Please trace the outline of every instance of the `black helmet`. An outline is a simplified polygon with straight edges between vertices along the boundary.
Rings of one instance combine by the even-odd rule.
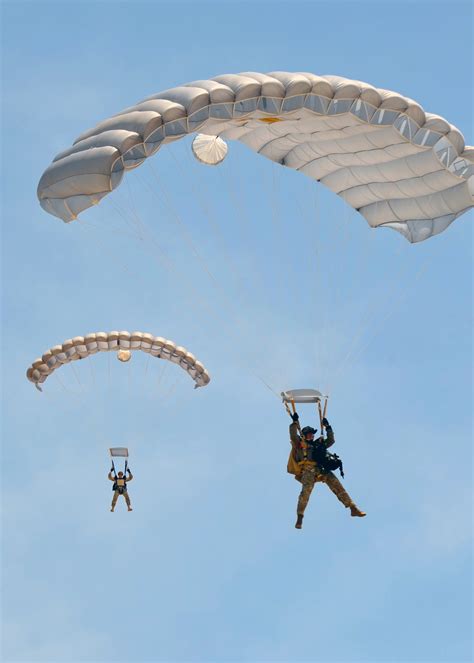
[[[315,429],[309,426],[305,426],[301,431],[302,435],[305,436],[308,434],[315,434],[317,431],[317,429]]]

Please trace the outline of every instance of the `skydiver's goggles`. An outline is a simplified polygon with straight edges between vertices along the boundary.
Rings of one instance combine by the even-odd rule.
[[[309,426],[305,427],[304,427],[301,432],[304,437],[305,435],[305,437],[310,434],[312,435],[316,434],[317,430]]]

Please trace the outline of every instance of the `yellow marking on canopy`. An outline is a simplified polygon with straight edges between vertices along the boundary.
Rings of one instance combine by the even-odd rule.
[[[282,119],[275,117],[270,117],[266,118],[259,118],[260,121],[266,123],[270,124],[283,121],[282,120]]]

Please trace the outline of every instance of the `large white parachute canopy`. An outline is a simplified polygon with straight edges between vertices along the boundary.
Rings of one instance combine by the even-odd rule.
[[[400,94],[361,82],[335,76],[320,76],[309,73],[274,72],[269,74],[246,72],[196,81],[158,93],[106,120],[79,136],[72,147],[58,154],[39,181],[38,196],[44,210],[68,222],[100,200],[118,186],[125,172],[136,167],[166,144],[196,132],[211,136],[211,142],[222,147],[215,137],[240,141],[259,154],[321,182],[363,215],[371,227],[388,227],[399,231],[411,242],[422,241],[445,230],[454,220],[474,205],[474,147],[466,147],[461,132],[442,117],[425,112],[418,103]],[[199,140],[194,146],[195,154],[205,162]]]
[[[48,350],[39,358],[34,361],[27,371],[27,378],[38,387],[58,368],[73,361],[83,359],[99,352],[115,351],[120,361],[128,361],[133,351],[141,351],[158,358],[165,359],[178,365],[188,373],[195,383],[195,388],[207,385],[210,381],[210,376],[202,363],[184,347],[178,346],[172,341],[143,332],[112,331],[92,333],[83,337],[79,336],[65,341],[61,345],[57,345]]]

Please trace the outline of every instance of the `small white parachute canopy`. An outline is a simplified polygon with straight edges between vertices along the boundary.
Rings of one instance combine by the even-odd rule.
[[[282,401],[285,403],[316,403],[321,402],[325,397],[320,391],[313,389],[296,389],[294,390],[288,390],[284,392],[281,392]]]
[[[416,102],[402,94],[338,76],[276,71],[266,74],[254,72],[221,75],[209,80],[199,80],[157,93],[109,118],[81,134],[71,147],[58,154],[42,176],[38,186],[38,196],[42,208],[66,222],[74,220],[84,210],[96,204],[119,185],[125,172],[138,166],[165,144],[197,132],[211,136],[215,146],[220,145],[216,138],[241,141],[258,154],[319,181],[341,197],[365,218],[371,227],[386,227],[398,230],[409,242],[419,242],[443,232],[454,220],[474,205],[474,147],[467,147],[461,132],[442,117],[427,112]],[[204,149],[199,140],[193,149],[197,157],[207,163]]]
[[[96,332],[66,340],[63,344],[55,346],[48,350],[29,367],[26,374],[28,379],[38,388],[56,370],[65,364],[88,357],[98,352],[116,351],[119,361],[129,361],[120,357],[122,352],[126,357],[134,351],[142,351],[155,357],[167,360],[178,365],[188,373],[195,383],[195,388],[206,386],[210,381],[210,377],[204,365],[192,354],[183,347],[176,345],[173,341],[144,332],[114,331],[110,332]]]
[[[194,139],[192,143],[192,151],[197,160],[207,165],[217,165],[223,161],[227,155],[228,147],[224,140],[223,140],[217,136],[213,136],[202,134],[198,134]]]

